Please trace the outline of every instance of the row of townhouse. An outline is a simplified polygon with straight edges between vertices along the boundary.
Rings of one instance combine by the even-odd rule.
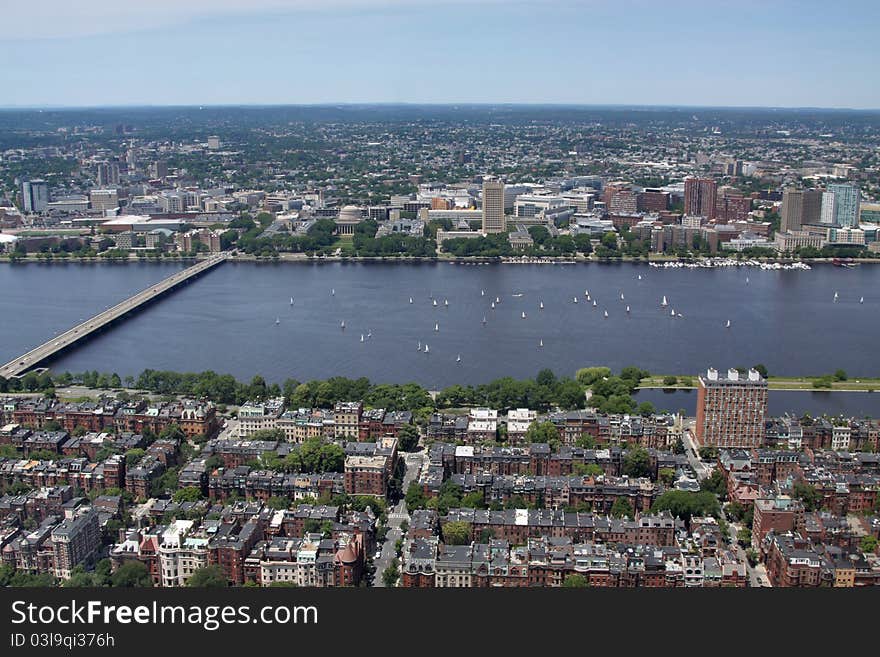
[[[844,588],[868,586],[880,586],[880,558],[875,554],[868,555],[858,551],[848,550],[835,546],[814,543],[798,532],[770,532],[762,540],[761,549],[769,579],[774,587],[837,587]]]
[[[449,480],[459,486],[464,494],[479,492],[485,505],[502,504],[515,500],[541,508],[563,508],[571,506],[587,505],[596,513],[610,513],[613,504],[619,499],[625,499],[636,512],[647,512],[663,488],[645,478],[572,476],[563,477],[479,474],[475,475],[463,474],[452,476]],[[440,491],[431,487],[428,495],[437,496]]]
[[[49,399],[6,397],[1,400],[0,425],[16,424],[40,430],[48,423],[57,422],[65,432],[72,433],[79,427],[92,432],[143,433],[146,429],[156,434],[175,424],[189,437],[204,436],[210,438],[215,434],[218,428],[216,409],[212,402],[193,399],[185,399],[167,402],[147,401],[143,400],[123,402],[112,398],[102,398],[96,401],[66,402]]]
[[[413,416],[410,411],[387,411],[383,409],[364,409],[363,402],[337,402],[332,409],[286,409],[284,398],[280,397],[261,401],[249,401],[238,408],[238,438],[246,438],[260,431],[277,430],[282,431],[287,442],[300,443],[313,438],[329,438],[352,441],[359,440],[375,440],[388,436],[396,437],[403,426],[412,424]]]
[[[5,458],[0,458],[0,492],[14,488],[18,485],[36,488],[67,485],[86,493],[96,490],[124,487],[126,474],[125,460],[122,455],[113,455],[96,464],[83,457],[75,458],[63,458],[56,460],[40,460]]]
[[[874,419],[852,418],[800,418],[790,415],[785,415],[777,418],[768,418],[765,422],[765,443],[771,446],[786,446],[790,449],[808,448],[814,450],[844,450],[877,452],[880,444],[880,421]]]
[[[435,442],[428,448],[429,466],[442,468],[444,478],[457,474],[469,474],[486,473],[505,475],[566,476],[574,473],[579,466],[598,465],[607,476],[621,476],[626,449],[616,445],[603,449],[588,449],[564,446],[554,451],[547,443],[533,443],[527,446],[515,447],[457,445],[443,442]],[[653,478],[656,479],[660,470],[684,467],[688,463],[685,456],[650,448],[648,451]]]
[[[446,545],[435,538],[410,538],[404,543],[400,582],[404,587],[437,588],[530,587],[560,587],[571,575],[581,575],[590,586],[632,588],[671,588],[689,586],[717,587],[721,586],[746,587],[746,564],[731,553],[722,552],[712,558],[685,554],[676,546],[655,546],[640,544],[609,544],[590,542],[574,542],[571,538],[539,536],[527,540],[524,545],[514,546],[504,539],[498,539],[466,545]]]

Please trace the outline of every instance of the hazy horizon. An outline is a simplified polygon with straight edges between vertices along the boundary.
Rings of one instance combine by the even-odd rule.
[[[5,89],[4,108],[57,108],[410,104],[415,105],[533,105],[877,110],[880,106],[880,90],[873,83],[880,64],[880,49],[875,47],[875,26],[880,24],[880,2],[846,0],[831,6],[818,0],[763,2],[756,0],[708,3],[691,0],[672,0],[662,5],[648,0],[370,0],[156,0],[148,4],[95,0],[45,0],[38,11],[20,1],[3,8],[7,27],[0,35],[0,84]]]

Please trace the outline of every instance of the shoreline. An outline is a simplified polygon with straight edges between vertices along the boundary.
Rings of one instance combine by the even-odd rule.
[[[646,259],[626,256],[618,258],[598,258],[578,256],[570,257],[509,257],[489,258],[485,257],[361,256],[310,256],[300,253],[283,253],[276,257],[262,257],[246,254],[227,255],[228,262],[283,263],[322,263],[327,262],[392,263],[413,264],[430,263],[439,264],[488,265],[506,264],[519,265],[559,265],[602,264],[606,265],[672,263],[695,264],[706,262],[711,258],[680,258],[660,255]],[[31,263],[52,265],[57,264],[150,264],[196,262],[217,254],[212,253],[195,256],[182,256],[151,258],[130,257],[126,259],[94,257],[88,258],[68,257],[64,258],[54,257],[50,259],[30,255],[13,260],[7,255],[0,256],[0,264],[16,264]],[[781,258],[750,258],[746,259],[726,258],[735,264],[693,268],[698,269],[721,269],[729,266],[746,267],[758,267],[762,264],[772,264],[789,265],[799,263],[810,265],[834,264],[835,258],[811,258],[801,259]],[[845,264],[836,266],[845,269],[864,264],[880,264],[880,258],[855,258],[846,260]],[[759,263],[750,266],[749,262]]]

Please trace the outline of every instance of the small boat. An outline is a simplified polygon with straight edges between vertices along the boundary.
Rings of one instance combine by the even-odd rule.
[[[544,305],[542,301],[540,302],[539,303],[539,309],[543,310],[544,309]]]
[[[607,310],[605,311],[604,312],[604,317],[607,318],[609,317]]]
[[[368,339],[372,338],[372,332],[370,331],[368,331],[367,337]]]
[[[539,347],[542,348],[543,348],[544,344],[542,338],[539,342]]]
[[[524,310],[521,315],[522,320],[523,319],[526,319],[526,314]]]
[[[676,313],[674,309],[672,309],[671,312],[671,316],[674,317],[676,316]]]
[[[448,300],[449,299],[445,299],[444,302],[444,306],[448,306],[449,305]]]
[[[593,307],[597,307],[597,303],[594,299],[592,305]]]
[[[434,330],[436,332],[440,331],[439,330],[439,323],[435,323]]]
[[[429,348],[427,344],[425,344],[424,354],[425,353],[429,353]]]
[[[591,297],[588,295],[587,294],[586,299],[588,302],[591,301]]]
[[[666,307],[668,304],[668,302],[666,297],[665,294],[662,298],[661,303],[661,307]]]
[[[588,298],[590,297],[590,294],[588,289],[585,289],[585,291],[584,296]]]
[[[640,273],[638,276],[638,280],[642,280],[642,277]]]
[[[481,289],[481,296],[485,296],[485,291]]]
[[[623,301],[624,299],[624,295],[622,292],[620,295],[620,300]]]
[[[746,284],[749,284],[750,281],[748,275],[745,280]]]
[[[684,316],[680,313],[678,313],[675,315],[679,318],[681,318]]]
[[[575,297],[574,296],[573,301],[575,304],[578,303],[578,299],[579,298]]]
[[[276,325],[280,324],[280,319],[276,317],[275,323]]]
[[[344,330],[345,328],[345,324],[344,319],[341,323],[340,327]]]
[[[495,310],[495,302],[492,302],[491,305],[491,309]]]
[[[731,321],[728,319],[726,322],[725,328],[730,328],[731,326]]]
[[[456,360],[456,362],[461,362],[461,358],[460,354],[458,354]]]
[[[418,342],[417,351],[421,351],[422,347],[422,346],[420,341]]]
[[[482,320],[482,324],[485,325],[487,322],[485,315]]]
[[[432,303],[432,305],[436,307],[438,305],[436,299],[434,299]]]
[[[839,297],[838,292],[835,291],[833,299],[835,302],[838,301]]]
[[[861,304],[865,303],[864,302],[864,297],[862,297],[864,296],[860,297],[859,302]]]
[[[294,305],[294,299],[292,296],[290,299],[290,304],[291,306]]]
[[[360,337],[360,342],[362,342],[362,344],[365,340],[364,334],[361,334]]]
[[[330,294],[331,296],[335,296],[335,288],[332,288]]]
[[[409,297],[409,304],[413,304],[413,298],[411,297]]]
[[[523,296],[523,293],[513,293],[511,296],[515,298],[518,298]]]
[[[630,307],[628,304],[626,307],[626,313],[630,313]]]
[[[495,302],[496,304],[501,302],[500,299],[500,297],[496,297]]]

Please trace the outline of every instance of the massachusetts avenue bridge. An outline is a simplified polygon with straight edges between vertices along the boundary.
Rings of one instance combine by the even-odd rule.
[[[0,376],[7,379],[19,376],[38,365],[42,362],[82,341],[111,324],[196,277],[210,270],[226,261],[227,254],[218,254],[212,256],[178,272],[68,330],[7,363],[0,367]]]

